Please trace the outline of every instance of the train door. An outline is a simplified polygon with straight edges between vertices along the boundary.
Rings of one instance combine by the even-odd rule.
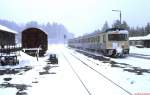
[[[106,48],[106,36],[107,35],[103,34],[103,48],[107,49]]]
[[[104,34],[102,34],[102,46],[101,44],[102,49],[101,49],[103,54],[105,55],[107,50],[106,49],[106,35]]]
[[[97,48],[98,52],[100,48],[101,50],[101,47],[100,36],[98,36],[97,39]]]

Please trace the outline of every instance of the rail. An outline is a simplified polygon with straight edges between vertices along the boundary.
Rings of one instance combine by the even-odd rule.
[[[109,78],[105,76],[105,75],[93,68],[83,61],[78,57],[73,54],[69,52],[69,53],[81,62],[86,66],[94,71],[109,81],[124,91],[130,95],[133,95],[131,92],[119,85]]]

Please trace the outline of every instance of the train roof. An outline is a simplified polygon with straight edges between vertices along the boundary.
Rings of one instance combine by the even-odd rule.
[[[108,29],[104,32],[111,32],[112,33],[118,31],[118,33],[128,34],[128,31],[126,29],[120,28],[111,28],[109,29]]]
[[[89,36],[93,36],[94,35],[103,33],[110,32],[112,33],[113,32],[119,31],[119,33],[123,33],[128,34],[128,31],[122,28],[108,28],[110,29],[106,29],[106,30],[102,32],[103,31],[98,30],[90,34],[84,35],[83,37]]]
[[[105,32],[113,31],[117,31],[126,30],[122,28],[109,28],[108,30],[107,28]]]
[[[0,30],[3,31],[15,34],[17,34],[17,32],[4,26],[2,25],[0,25]]]
[[[99,30],[96,30],[95,32],[88,34],[75,38],[73,39],[79,39],[86,38],[94,36],[98,34],[109,32],[111,33],[114,32],[119,31],[119,33],[129,34],[128,33],[128,31],[122,28],[110,28],[108,29],[107,29],[104,31],[103,32]]]

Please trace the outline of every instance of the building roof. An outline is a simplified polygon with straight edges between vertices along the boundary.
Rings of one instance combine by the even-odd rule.
[[[129,40],[150,40],[150,34],[149,34],[145,36],[132,37],[129,37]]]
[[[17,34],[17,32],[6,27],[2,25],[0,25],[0,30],[7,32],[8,32],[12,33]]]

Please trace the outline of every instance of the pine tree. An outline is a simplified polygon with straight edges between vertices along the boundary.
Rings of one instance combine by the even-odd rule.
[[[112,25],[113,28],[119,28],[120,26],[120,21],[118,20],[116,20]]]
[[[127,23],[125,22],[127,21],[123,21],[120,25],[120,21],[118,20],[117,20],[113,23],[112,27],[117,28],[122,28],[128,30],[129,30],[129,27]]]
[[[146,35],[149,34],[150,34],[150,23],[147,23],[147,24],[145,28]]]
[[[121,28],[128,30],[129,30],[129,26],[128,25],[124,20],[122,24],[121,23]]]
[[[103,26],[101,30],[102,31],[104,31],[109,28],[109,26],[107,22],[108,21],[106,21]]]

